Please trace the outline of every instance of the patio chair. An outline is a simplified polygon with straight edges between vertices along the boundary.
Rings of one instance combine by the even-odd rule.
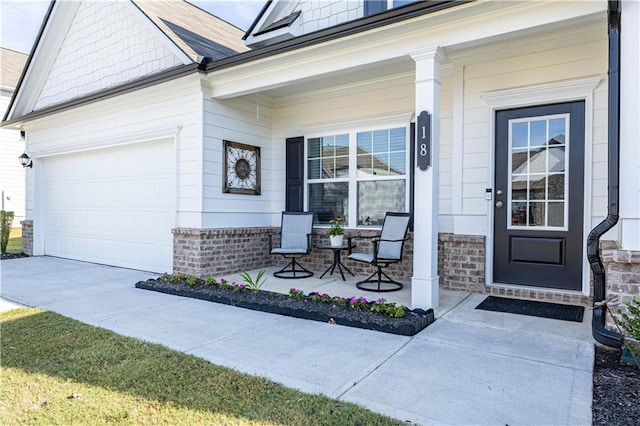
[[[397,213],[387,212],[384,220],[382,229],[379,235],[348,238],[349,253],[348,258],[355,261],[367,263],[375,267],[377,270],[366,279],[356,283],[357,288],[365,291],[382,292],[396,291],[403,288],[403,284],[392,279],[382,270],[392,264],[397,263],[402,261],[402,256],[404,243],[407,239],[407,233],[411,217],[411,213]],[[352,252],[353,245],[352,240],[357,240],[359,239],[370,239],[373,244],[373,249],[371,253],[356,252]]]
[[[274,273],[276,277],[288,279],[304,278],[312,276],[313,273],[302,266],[296,259],[302,257],[310,253],[312,244],[312,236],[314,217],[314,212],[282,212],[281,229],[279,233],[269,235],[269,250],[270,254],[282,255],[286,259],[290,259],[290,262],[282,269]],[[275,235],[280,235],[280,247],[273,247],[272,237]]]

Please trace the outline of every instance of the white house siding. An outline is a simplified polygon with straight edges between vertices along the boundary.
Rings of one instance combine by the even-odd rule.
[[[475,52],[457,52],[451,55],[454,65],[463,67],[464,77],[463,121],[462,136],[463,140],[461,193],[462,197],[462,211],[460,216],[454,218],[456,234],[486,234],[488,203],[485,199],[485,189],[493,186],[491,172],[493,127],[490,106],[480,97],[484,93],[511,88],[522,87],[578,78],[597,76],[603,78],[594,93],[591,127],[587,129],[587,141],[592,131],[592,148],[585,156],[593,159],[592,165],[587,165],[585,176],[591,176],[591,181],[587,183],[587,193],[591,190],[591,200],[585,200],[591,207],[592,223],[585,226],[594,226],[606,215],[607,161],[606,149],[607,139],[607,34],[605,21],[598,22],[575,29],[525,39]]]
[[[364,9],[362,0],[336,0],[332,1],[312,0],[302,0],[299,7],[302,12],[299,19],[302,19],[302,26],[304,34],[326,28],[362,17]]]
[[[273,200],[282,200],[281,189],[274,186],[274,176],[284,172],[282,165],[273,162],[274,147],[271,141],[271,130],[272,122],[271,101],[268,97],[256,95],[221,101],[205,99],[204,106],[204,137],[203,228],[212,228],[272,226],[274,212],[283,210],[280,204],[275,211]],[[222,193],[223,140],[237,142],[260,147],[261,161],[261,195],[256,195]],[[280,169],[274,173],[274,163]]]
[[[75,98],[119,85],[182,64],[176,55],[171,52],[159,35],[151,30],[151,24],[146,24],[136,15],[132,5],[124,2],[114,1],[81,2],[64,40],[44,86],[35,106],[37,110]]]
[[[174,147],[176,161],[171,162],[176,170],[171,173],[175,178],[175,218],[164,234],[171,243],[171,227],[201,227],[201,202],[202,186],[201,173],[202,141],[202,95],[198,76],[189,76],[92,104],[80,107],[26,123],[25,127],[29,135],[27,150],[34,160],[34,169],[27,172],[27,218],[34,221],[34,255],[43,254],[45,250],[44,229],[46,196],[43,192],[48,161],[55,162],[73,155],[91,154],[95,150],[107,148],[134,147],[144,144],[170,140]],[[38,186],[34,192],[34,180],[38,180]],[[146,161],[155,161],[151,155]],[[170,263],[166,269],[171,270]]]
[[[3,190],[5,195],[4,203],[0,204],[0,208],[4,207],[5,210],[14,212],[14,217],[13,226],[18,228],[25,215],[25,185],[24,170],[18,162],[17,157],[23,153],[24,149],[24,142],[20,140],[20,133],[19,131],[2,128],[0,130],[0,198]],[[9,103],[12,93],[11,91],[0,90],[0,112],[4,115]]]

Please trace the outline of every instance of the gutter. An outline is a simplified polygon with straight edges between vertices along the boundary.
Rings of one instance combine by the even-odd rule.
[[[591,230],[587,239],[587,257],[593,274],[594,292],[594,304],[592,322],[592,334],[596,341],[609,347],[620,348],[622,344],[622,337],[617,333],[605,328],[606,314],[606,306],[598,303],[606,300],[606,277],[600,254],[599,242],[601,237],[608,231],[615,226],[619,218],[619,197],[620,105],[620,43],[621,21],[620,0],[608,0],[608,38],[609,42],[608,97],[608,215],[601,223]]]
[[[184,65],[127,83],[108,90],[98,92],[91,95],[85,96],[56,105],[26,114],[11,120],[4,121],[0,123],[0,127],[4,127],[67,110],[75,107],[89,104],[134,91],[191,74],[198,72],[200,64],[196,63]]]

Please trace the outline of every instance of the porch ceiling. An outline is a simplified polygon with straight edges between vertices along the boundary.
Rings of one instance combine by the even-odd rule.
[[[392,60],[371,64],[367,64],[351,68],[328,73],[322,76],[316,76],[292,82],[290,84],[261,91],[261,95],[265,95],[274,99],[299,94],[351,86],[370,81],[394,77],[402,74],[413,73],[415,70],[415,63],[409,56]]]

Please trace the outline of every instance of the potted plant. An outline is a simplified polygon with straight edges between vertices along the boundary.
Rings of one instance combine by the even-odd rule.
[[[329,221],[331,227],[328,232],[330,238],[330,242],[332,247],[339,247],[343,245],[344,231],[344,223],[343,218],[339,216]]]

